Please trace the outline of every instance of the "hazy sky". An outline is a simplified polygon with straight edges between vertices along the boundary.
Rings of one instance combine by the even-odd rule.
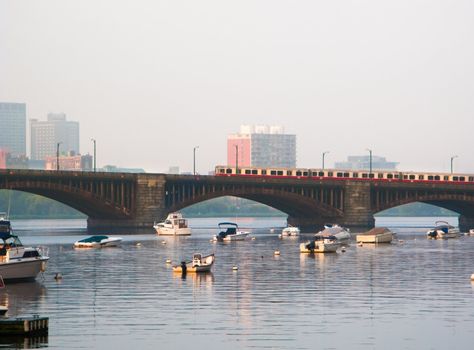
[[[329,150],[326,160],[328,166],[351,155],[367,154],[367,148],[391,161],[398,161],[402,170],[426,170],[449,171],[450,156],[457,155],[455,170],[474,173],[474,2],[470,0],[352,0],[290,0],[216,0],[122,1],[112,0],[40,1],[0,0],[0,101],[27,102],[27,117],[45,120],[47,112],[65,112],[69,120],[80,121],[81,153],[93,152],[91,138],[97,139],[98,165],[112,164],[125,167],[140,167],[152,172],[165,172],[170,165],[178,165],[182,171],[192,171],[193,147],[197,145],[197,170],[204,174],[216,165],[226,163],[226,136],[239,130],[240,124],[282,124],[287,132],[297,135],[297,164],[302,167],[320,167],[321,152]]]

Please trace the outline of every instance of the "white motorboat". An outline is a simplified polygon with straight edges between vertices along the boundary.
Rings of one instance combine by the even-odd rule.
[[[200,254],[195,252],[191,261],[184,261],[179,265],[173,266],[173,271],[183,273],[189,272],[194,273],[206,272],[210,272],[212,267],[215,260],[214,253],[204,257]]]
[[[7,218],[7,217],[6,213],[2,212],[0,212],[0,233],[10,233],[11,231],[11,226],[10,222]]]
[[[393,232],[391,232],[388,228],[384,227],[376,227],[364,233],[358,234],[356,237],[356,241],[359,243],[389,243],[392,241],[393,237]]]
[[[342,243],[346,243],[350,240],[351,236],[349,229],[347,229],[336,224],[329,226],[328,227],[326,223],[325,228],[325,229],[315,234],[315,237],[335,237],[338,242],[342,244]]]
[[[173,212],[175,213],[170,213],[167,217],[165,221],[157,223],[155,222],[153,226],[156,231],[158,235],[180,236],[187,235],[191,235],[191,230],[188,226],[187,220],[183,218],[182,214],[178,212]]]
[[[427,235],[428,238],[433,239],[441,239],[456,238],[460,236],[460,231],[458,228],[451,225],[445,221],[436,221],[435,223],[435,227],[432,229],[428,230]]]
[[[288,226],[282,230],[281,237],[294,237],[299,236],[300,232],[300,230],[298,227]]]
[[[39,273],[45,271],[48,259],[47,252],[45,249],[32,247],[25,247],[23,245],[18,237],[10,232],[0,232],[0,275],[4,281],[11,280],[20,280],[35,279]]]
[[[250,231],[239,231],[237,223],[227,222],[223,222],[218,224],[218,226],[221,231],[216,235],[213,238],[214,241],[226,242],[235,241],[241,241],[245,240],[249,237]]]
[[[324,253],[337,252],[337,250],[340,246],[340,244],[334,236],[325,237],[319,236],[314,239],[300,244],[300,253]]]
[[[121,244],[122,238],[120,237],[111,237],[103,235],[96,235],[74,242],[74,248],[95,248],[116,247]]]
[[[474,229],[470,229],[468,233],[467,234],[467,235],[472,236],[474,236]]]

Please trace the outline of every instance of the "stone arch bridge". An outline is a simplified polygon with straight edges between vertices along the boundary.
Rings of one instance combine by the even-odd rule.
[[[460,228],[465,230],[474,226],[474,184],[460,184],[403,182],[396,180],[390,182],[342,180],[288,179],[207,176],[155,174],[140,174],[89,172],[27,170],[0,170],[0,188],[34,193],[56,200],[76,209],[88,216],[88,229],[136,228],[150,228],[155,220],[163,219],[169,213],[206,200],[223,196],[235,196],[256,201],[280,210],[288,214],[289,223],[306,228],[319,228],[326,222],[336,222],[351,228],[368,228],[374,225],[374,214],[380,211],[411,202],[424,202],[452,210],[460,214]]]

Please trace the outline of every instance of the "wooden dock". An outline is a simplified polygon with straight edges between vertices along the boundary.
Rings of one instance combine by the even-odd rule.
[[[6,318],[0,318],[0,335],[44,335],[48,333],[49,325],[49,317],[30,316],[32,317]]]

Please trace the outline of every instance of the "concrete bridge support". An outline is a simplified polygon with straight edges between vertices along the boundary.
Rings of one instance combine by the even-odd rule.
[[[471,229],[474,228],[474,217],[469,217],[464,215],[460,215],[459,220],[459,228],[461,232],[467,232]]]
[[[165,175],[147,174],[138,174],[137,185],[134,202],[135,204],[133,218],[127,219],[107,219],[92,217],[88,217],[88,229],[94,231],[106,229],[146,229],[153,230],[153,221],[162,219],[167,214],[164,203],[165,191],[165,184],[166,182]]]

